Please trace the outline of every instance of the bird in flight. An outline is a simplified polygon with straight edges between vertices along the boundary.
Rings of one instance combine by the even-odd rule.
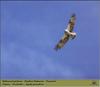
[[[76,37],[76,33],[74,32],[73,31],[76,19],[76,15],[74,14],[73,13],[69,21],[67,28],[65,29],[63,37],[61,39],[55,47],[56,52],[57,50],[62,48],[65,44],[67,42],[68,42],[69,39],[74,39]]]

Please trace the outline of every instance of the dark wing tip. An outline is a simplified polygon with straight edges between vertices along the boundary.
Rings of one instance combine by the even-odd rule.
[[[59,44],[59,42],[55,47],[54,49],[57,51],[62,48]]]
[[[59,49],[57,45],[54,49],[55,51],[59,51],[57,50]]]
[[[73,12],[72,17],[75,17],[77,15],[74,13]]]

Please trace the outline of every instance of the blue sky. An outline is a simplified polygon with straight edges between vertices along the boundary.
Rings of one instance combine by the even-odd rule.
[[[99,70],[99,41],[100,19],[100,1],[47,1],[1,1],[1,54],[1,78],[4,79],[100,79]],[[77,36],[74,40],[70,40],[62,49],[57,52],[53,49],[63,35],[64,34],[64,30],[66,27],[72,13],[75,13],[77,18],[76,23],[74,30],[77,34]]]

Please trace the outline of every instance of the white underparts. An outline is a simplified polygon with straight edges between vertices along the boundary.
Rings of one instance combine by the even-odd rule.
[[[71,38],[73,38],[77,35],[76,34],[75,32],[71,32],[66,29],[65,28],[65,32],[69,33],[67,34],[70,35]]]

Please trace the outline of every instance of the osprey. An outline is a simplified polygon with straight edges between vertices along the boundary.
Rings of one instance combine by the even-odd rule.
[[[75,26],[76,15],[74,14],[73,13],[69,21],[67,28],[65,29],[63,37],[61,39],[55,47],[55,50],[61,49],[70,38],[73,39],[76,37],[76,33],[74,31],[73,33],[74,24]]]

